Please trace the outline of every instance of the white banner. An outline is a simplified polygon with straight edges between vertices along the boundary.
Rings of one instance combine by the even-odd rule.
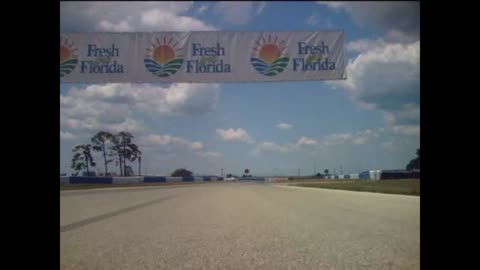
[[[78,33],[62,34],[60,38],[60,81],[66,83],[108,83],[119,82],[128,83],[181,82],[197,82],[201,83],[220,82],[302,81],[307,80],[335,80],[346,79],[344,48],[344,36],[342,31],[310,32],[235,32],[207,31],[203,32],[98,33]]]

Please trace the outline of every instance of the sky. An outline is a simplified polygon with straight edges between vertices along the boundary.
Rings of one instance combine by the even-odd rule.
[[[198,175],[217,175],[230,173],[240,175],[248,168],[253,175],[307,175],[325,171],[348,174],[377,169],[404,169],[420,145],[420,29],[419,2],[61,2],[60,29],[62,33],[77,32],[140,32],[224,30],[233,31],[300,31],[344,30],[345,36],[345,48],[348,61],[346,80],[330,81],[194,84],[177,83],[173,84],[60,84],[60,173],[71,174],[72,149],[76,144],[89,143],[92,136],[99,131],[129,131],[142,151],[142,174],[166,175],[178,168],[186,168]],[[101,155],[95,154],[97,172],[104,172]],[[120,171],[114,164],[109,164],[109,171]],[[133,163],[132,168],[138,173],[138,163]]]

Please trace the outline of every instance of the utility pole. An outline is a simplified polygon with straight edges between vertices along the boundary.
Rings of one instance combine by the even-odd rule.
[[[223,167],[221,170],[221,176],[223,179]]]
[[[340,174],[343,174],[343,168],[341,164],[340,167]]]
[[[298,168],[298,176],[300,176],[300,168]]]
[[[314,177],[316,174],[316,160],[314,163]]]

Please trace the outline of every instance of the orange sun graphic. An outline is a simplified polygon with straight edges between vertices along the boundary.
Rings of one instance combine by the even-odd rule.
[[[164,64],[174,59],[178,56],[178,57],[182,57],[183,56],[177,54],[179,54],[179,47],[175,47],[179,44],[176,41],[173,45],[172,43],[173,39],[171,37],[167,43],[167,37],[163,37],[163,42],[161,42],[157,37],[156,42],[157,43],[152,43],[152,47],[147,49],[147,50],[149,54],[147,57],[149,57],[153,59],[157,62],[161,64]]]
[[[71,58],[76,57],[76,55],[74,55],[74,53],[77,49],[73,47],[73,45],[71,42],[69,45],[68,40],[62,40],[64,41],[60,43],[60,63],[61,63]]]
[[[285,43],[284,41],[278,42],[278,37],[276,37],[273,40],[269,34],[267,41],[263,36],[260,41],[259,39],[256,43],[256,45],[253,50],[254,55],[266,62],[270,64],[271,63],[280,57],[285,50],[286,48]]]
[[[62,45],[60,45],[60,63],[65,61],[65,60],[70,58],[71,55],[70,50]]]
[[[156,61],[162,64],[163,64],[175,58],[175,53],[173,49],[169,46],[165,45],[161,45],[154,50],[153,57]]]

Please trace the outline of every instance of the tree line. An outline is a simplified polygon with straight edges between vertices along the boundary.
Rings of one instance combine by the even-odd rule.
[[[114,161],[118,162],[120,169],[120,176],[127,176],[127,162],[131,162],[138,161],[139,169],[139,176],[141,173],[141,152],[138,146],[133,141],[134,136],[131,133],[123,131],[116,134],[104,131],[100,131],[91,138],[91,144],[77,144],[72,150],[74,153],[72,160],[71,168],[77,171],[74,175],[78,175],[78,171],[86,170],[88,175],[90,175],[90,168],[96,166],[96,163],[93,158],[92,153],[93,151],[102,153],[105,172],[106,177],[108,174],[108,164]]]

